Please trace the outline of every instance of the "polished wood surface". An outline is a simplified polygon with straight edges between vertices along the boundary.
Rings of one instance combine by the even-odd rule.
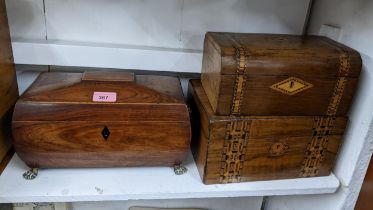
[[[0,0],[0,163],[10,149],[10,120],[9,113],[14,105],[18,97],[18,88],[16,78],[16,74],[14,66],[13,59],[10,36],[6,10],[5,1],[4,0]]]
[[[273,76],[253,77],[247,76],[246,85],[246,90],[247,90],[242,98],[241,114],[248,115],[325,115],[329,105],[334,89],[336,83],[335,79],[314,78],[308,78],[307,82],[313,83],[313,87],[307,90],[294,95],[286,95],[280,92],[271,90],[269,87],[274,84],[288,78],[288,76]],[[236,75],[221,75],[221,85],[219,103],[218,107],[226,111],[216,113],[220,115],[229,115],[233,98],[234,90],[230,84],[234,84]],[[348,111],[359,79],[353,78],[347,80],[344,91],[343,99],[339,105],[337,116],[344,116]]]
[[[13,59],[9,29],[5,4],[5,0],[1,0],[0,3],[0,51],[1,49],[0,58],[0,117],[2,117],[15,103],[17,99],[18,95],[18,89],[16,80],[16,76]]]
[[[361,67],[361,59],[359,53],[327,38],[316,36],[309,36],[305,37],[290,35],[251,34],[219,33],[207,33],[205,38],[201,81],[214,112],[219,115],[285,115],[306,115],[310,116],[317,115],[344,116],[348,111],[357,85]],[[282,87],[290,91],[277,90],[272,86],[285,81]],[[295,78],[295,81],[285,82],[288,78]]]
[[[18,122],[14,124],[15,144],[17,153],[26,164],[34,168],[82,167],[102,167],[125,166],[151,166],[174,165],[182,162],[189,147],[189,135],[190,130],[189,125],[185,122],[92,122],[70,121],[68,122]],[[106,125],[110,131],[110,137],[106,140],[102,137],[101,132]]]
[[[338,67],[342,50],[349,54],[351,64],[348,76],[355,77],[359,76],[361,69],[361,59],[358,52],[350,48],[325,37],[319,36],[304,36],[290,35],[268,34],[223,33],[215,32],[208,32],[205,38],[207,42],[205,46],[211,44],[215,49],[221,53],[222,57],[222,65],[221,74],[235,74],[237,64],[233,56],[237,56],[235,48],[241,46],[248,49],[249,55],[249,59],[247,65],[246,73],[250,75],[279,75],[294,74],[308,76],[338,77],[339,73]]]
[[[183,96],[180,83],[178,79],[173,77],[142,75],[136,76],[136,82],[106,81],[82,80],[82,73],[77,73],[46,72],[41,74],[25,93],[21,97],[21,101],[31,101],[41,103],[46,102],[55,104],[60,103],[64,103],[81,104],[86,103],[93,104],[92,99],[93,92],[116,92],[118,96],[117,100],[115,104],[161,104],[159,105],[174,104],[176,105],[185,103],[184,102]]]
[[[347,118],[343,117],[324,118],[319,116],[221,116],[215,115],[204,90],[199,80],[191,80],[189,86],[188,99],[192,112],[193,137],[191,147],[200,174],[204,183],[209,184],[237,182],[305,177],[329,175],[333,167],[335,158],[338,152],[347,122]]]
[[[110,72],[105,72],[106,76],[100,79],[100,73],[85,74],[85,80],[82,73],[43,73],[20,99],[16,105],[13,120],[14,145],[17,153],[24,162],[31,167],[44,168],[75,167],[103,167],[126,166],[156,166],[180,164],[183,160],[189,148],[191,133],[188,109],[184,101],[179,80],[174,77],[143,75],[138,75],[133,79],[125,75],[125,79],[118,80],[118,72],[112,82]],[[114,92],[118,95],[116,102],[92,102],[92,96],[95,91],[104,92]],[[110,133],[106,139],[103,133],[106,127]]]

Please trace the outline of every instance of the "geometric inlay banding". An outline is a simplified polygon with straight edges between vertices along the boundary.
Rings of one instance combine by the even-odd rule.
[[[241,174],[243,170],[244,161],[245,161],[246,148],[248,141],[250,130],[251,124],[251,120],[246,120],[242,121],[237,121],[229,122],[226,127],[226,133],[223,147],[222,152],[220,174],[220,183],[235,183],[241,181]]]
[[[327,151],[329,139],[329,137],[334,126],[335,118],[333,117],[321,117],[315,119],[311,137],[307,146],[299,177],[313,177],[318,175],[320,171],[321,166]]]

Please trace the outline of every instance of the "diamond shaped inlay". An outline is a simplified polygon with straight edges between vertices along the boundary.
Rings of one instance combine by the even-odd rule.
[[[288,95],[293,95],[303,91],[312,87],[314,86],[312,84],[295,77],[291,77],[287,79],[275,84],[271,86],[271,89],[275,90]]]
[[[104,139],[107,140],[110,135],[110,132],[107,126],[105,126],[101,133]]]

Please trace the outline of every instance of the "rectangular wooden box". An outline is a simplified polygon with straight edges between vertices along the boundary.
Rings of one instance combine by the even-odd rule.
[[[337,116],[344,116],[348,111],[356,88],[361,67],[361,59],[359,53],[325,37],[315,36],[306,36],[259,34],[213,33],[207,33],[205,38],[201,81],[213,110],[218,115],[259,115],[263,116],[276,115],[292,116],[301,115],[316,116],[320,115]]]
[[[23,161],[32,168],[85,167],[145,166],[170,166],[181,163],[186,155],[189,148],[191,133],[188,108],[185,103],[179,79],[175,77],[144,75],[136,75],[119,72],[87,72],[83,73],[43,73],[38,78],[18,101],[15,107],[12,126],[15,150]]]
[[[1,164],[9,150],[11,146],[10,128],[12,107],[13,107],[18,97],[18,88],[16,78],[16,74],[14,66],[12,50],[9,29],[5,4],[5,1],[0,1],[0,67],[0,175],[1,173],[1,165],[5,165],[5,163]]]
[[[326,176],[331,173],[336,155],[339,149],[347,121],[347,117],[291,116],[261,116],[257,117],[251,116],[240,117],[232,116],[221,116],[215,115],[199,80],[191,80],[189,85],[188,102],[192,111],[193,138],[191,146],[193,155],[203,182],[209,184],[228,183],[261,180],[283,179],[319,176]]]

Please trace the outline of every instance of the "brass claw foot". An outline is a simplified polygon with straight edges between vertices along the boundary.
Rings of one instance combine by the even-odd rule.
[[[185,167],[181,165],[174,165],[174,173],[177,175],[182,175],[186,173],[188,169]]]
[[[33,168],[31,169],[28,171],[27,171],[23,174],[23,178],[27,180],[32,180],[36,178],[38,174],[38,170],[37,168]]]

